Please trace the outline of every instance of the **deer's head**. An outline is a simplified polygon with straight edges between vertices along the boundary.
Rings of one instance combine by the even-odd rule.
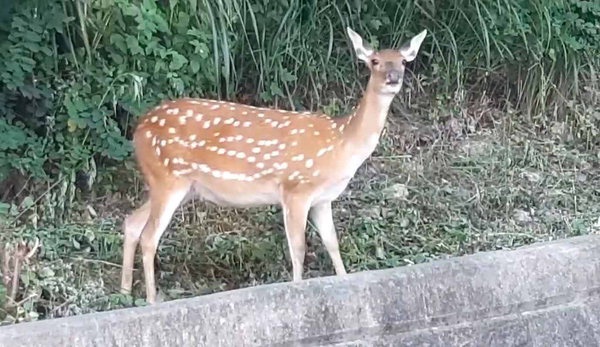
[[[399,92],[402,85],[406,62],[410,62],[414,60],[423,41],[428,31],[424,30],[402,46],[399,50],[391,49],[384,49],[376,51],[363,41],[362,37],[350,28],[347,28],[347,32],[351,40],[358,58],[366,63],[371,72],[370,83],[370,87],[380,94],[384,94],[393,95]]]

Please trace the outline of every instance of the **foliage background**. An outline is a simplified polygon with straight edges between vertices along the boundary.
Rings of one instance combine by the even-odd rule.
[[[33,291],[35,298],[21,302],[18,312],[6,315],[20,319],[57,316],[113,307],[128,300],[90,291],[97,284],[68,283],[68,278],[81,278],[103,270],[65,260],[74,257],[119,263],[118,219],[143,193],[131,156],[130,134],[138,116],[162,99],[184,96],[202,96],[291,109],[322,109],[335,116],[357,103],[368,73],[355,59],[344,28],[350,26],[376,47],[397,46],[424,28],[430,32],[393,107],[391,124],[376,155],[390,159],[386,167],[368,164],[355,184],[358,191],[369,186],[357,200],[366,206],[382,199],[378,192],[413,180],[410,192],[416,199],[403,203],[404,187],[387,198],[392,212],[352,222],[343,215],[359,207],[349,201],[339,209],[342,228],[355,232],[343,243],[348,263],[356,270],[400,265],[432,259],[438,256],[513,246],[537,240],[533,235],[543,228],[552,237],[582,233],[593,225],[599,194],[594,193],[600,125],[598,70],[600,59],[600,2],[573,0],[461,0],[457,1],[423,0],[366,1],[350,0],[94,0],[4,0],[0,21],[0,211],[4,240],[42,238],[45,246],[39,262],[23,278],[21,300]],[[218,209],[211,211],[228,221],[216,225],[200,243],[207,258],[202,260],[202,276],[211,271],[219,289],[283,279],[285,264],[281,235],[276,233],[253,239],[221,232],[278,223],[276,210],[253,214],[252,223],[240,228],[231,221],[232,215]],[[529,225],[509,230],[513,238],[499,243],[486,239],[485,246],[472,246],[469,232],[476,229],[483,235],[515,218],[514,210],[523,211],[546,204],[574,213],[569,217],[546,218],[537,229]],[[164,244],[165,263],[187,262],[195,252],[180,254],[181,248],[199,247],[192,235]],[[493,134],[481,143],[496,144],[473,157],[456,156],[456,144],[470,135]],[[567,166],[575,171],[552,182],[539,178],[519,192],[513,169],[524,168],[538,175],[563,173]],[[464,202],[473,189],[481,190],[486,184],[491,190],[476,216]],[[575,182],[584,186],[571,190],[567,199],[547,198],[548,189]],[[219,218],[189,211],[180,221],[215,223]],[[439,203],[446,212],[443,226],[429,216]],[[384,230],[399,230],[390,242],[381,239]],[[281,257],[279,269],[271,269],[273,253]],[[401,176],[416,167],[420,170],[416,175]],[[423,162],[429,162],[431,171],[423,172]],[[430,236],[421,227],[426,224],[432,227]],[[585,214],[581,215],[584,206],[596,206]],[[470,180],[478,187],[461,186]],[[444,187],[444,182],[454,182],[454,188]],[[582,169],[587,180],[579,180]]]

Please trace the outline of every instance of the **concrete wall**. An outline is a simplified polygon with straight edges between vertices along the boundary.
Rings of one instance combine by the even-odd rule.
[[[325,277],[301,282],[267,285],[163,303],[156,306],[121,310],[17,325],[0,328],[0,346],[290,346],[596,346],[600,345],[600,236],[584,236],[561,241],[534,245],[516,250],[484,253],[407,267],[358,273],[342,277]]]

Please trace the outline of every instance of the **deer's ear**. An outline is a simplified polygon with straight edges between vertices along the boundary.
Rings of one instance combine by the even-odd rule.
[[[375,51],[367,44],[363,43],[363,40],[361,36],[351,29],[352,28],[347,27],[347,33],[351,40],[356,53],[358,58],[364,61],[364,62],[368,62],[371,55]]]
[[[403,45],[400,49],[400,53],[404,56],[405,60],[410,62],[416,58],[417,54],[422,43],[427,33],[427,30],[423,30],[422,32],[415,36],[408,42]]]

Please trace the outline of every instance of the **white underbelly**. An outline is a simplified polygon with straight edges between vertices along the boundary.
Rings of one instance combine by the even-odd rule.
[[[220,206],[229,207],[253,207],[279,204],[280,200],[279,195],[276,189],[270,189],[269,185],[247,187],[241,186],[237,189],[220,189],[210,188],[200,182],[196,182],[193,184],[194,196],[201,200],[210,202]]]
[[[323,202],[332,201],[336,199],[341,195],[348,185],[351,178],[352,177],[348,177],[329,185],[328,185],[320,191],[317,194],[313,200],[313,205]]]

